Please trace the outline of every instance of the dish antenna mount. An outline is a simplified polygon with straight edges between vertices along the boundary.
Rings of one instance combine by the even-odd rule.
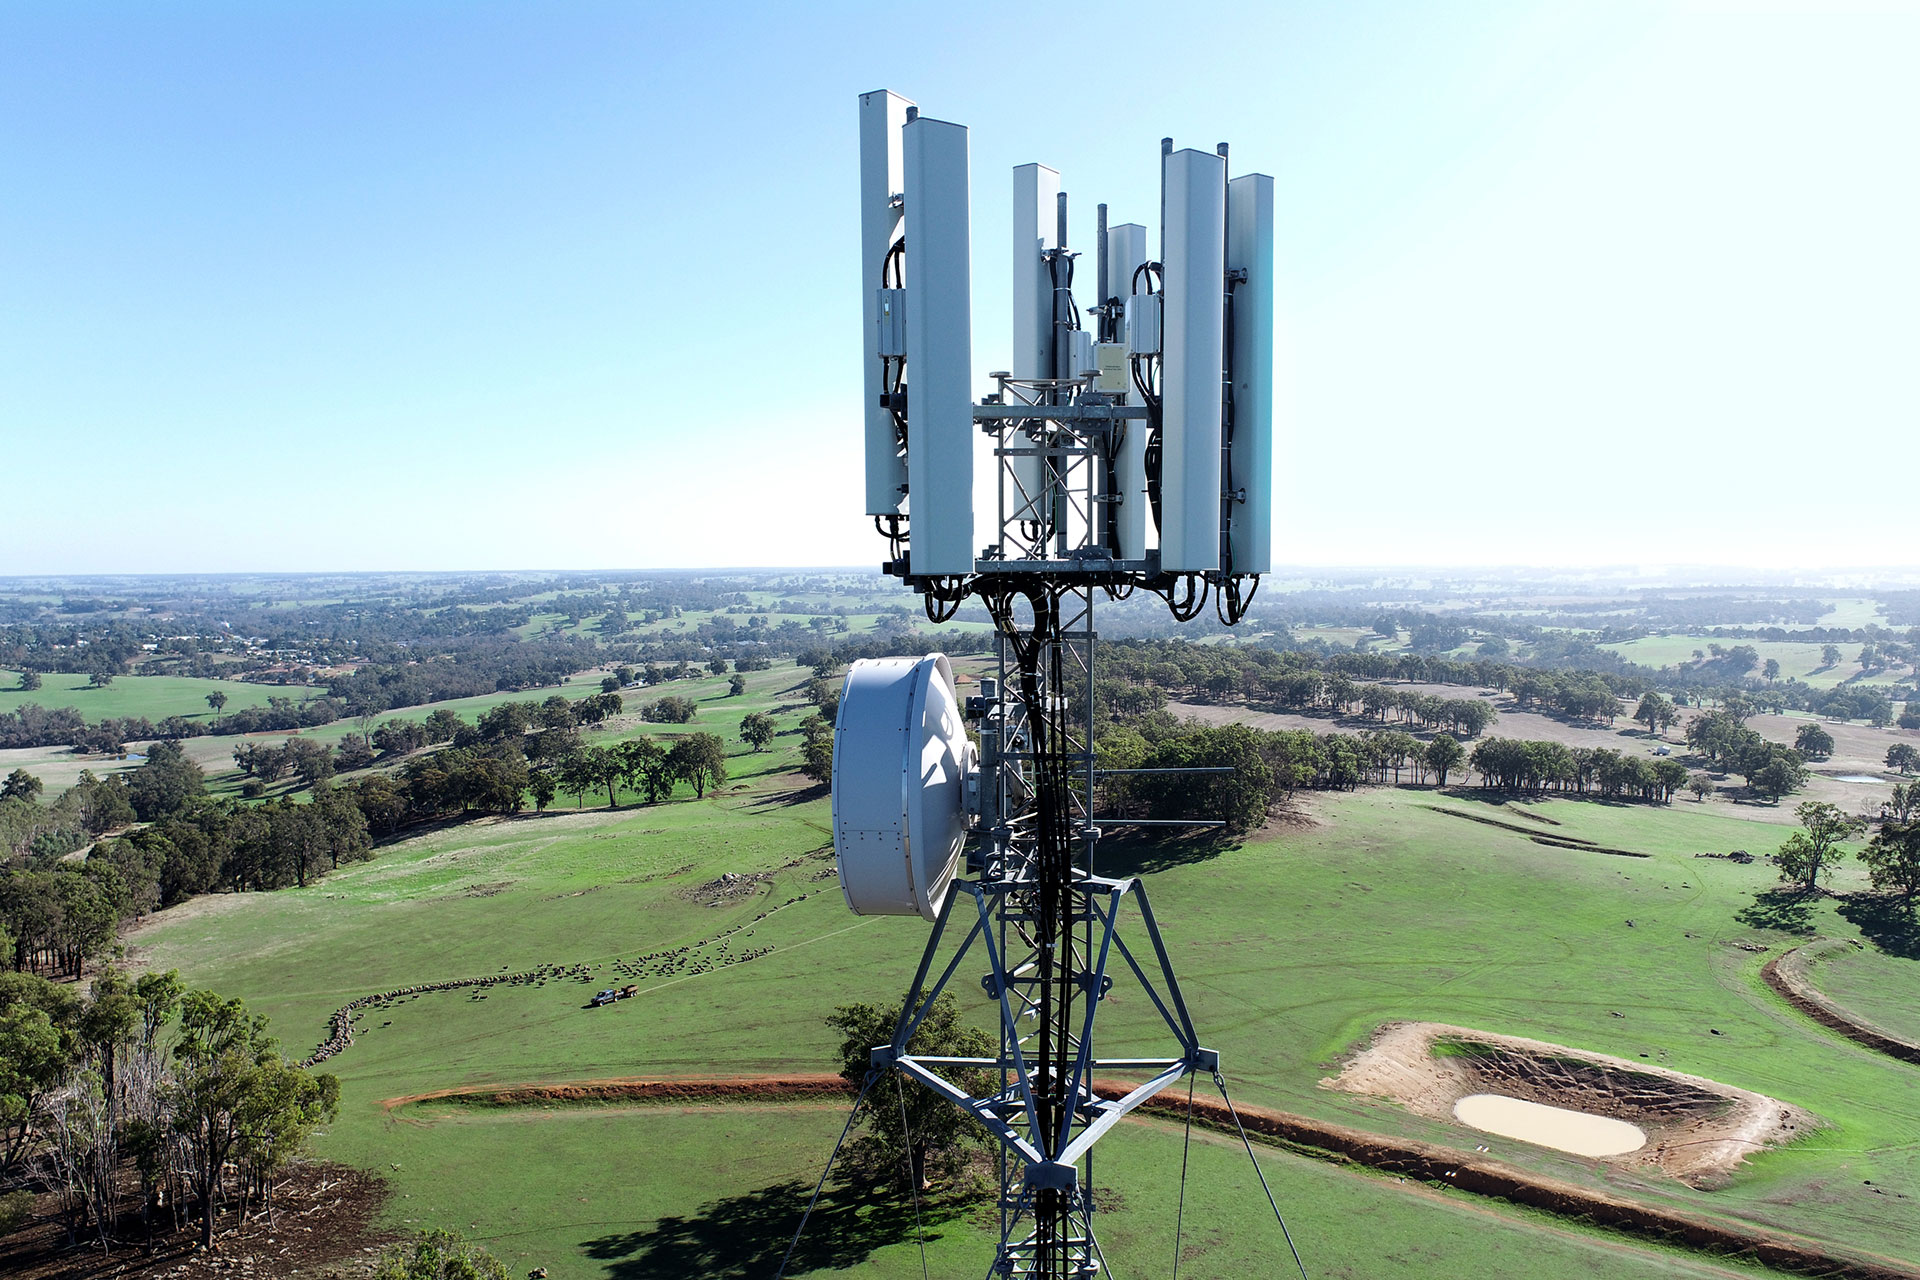
[[[1013,346],[1009,370],[990,374],[993,390],[975,402],[971,331],[968,139],[965,127],[923,116],[905,99],[884,90],[860,97],[866,509],[891,549],[884,570],[912,586],[937,624],[978,600],[996,628],[995,672],[962,700],[945,656],[855,661],[845,678],[834,737],[834,840],[843,894],[856,914],[920,915],[933,924],[891,1042],[875,1047],[856,1113],[878,1080],[896,1071],[962,1108],[999,1140],[1001,1241],[991,1275],[1064,1280],[1106,1270],[1093,1227],[1092,1147],[1119,1119],[1192,1072],[1208,1073],[1226,1094],[1217,1053],[1199,1041],[1141,881],[1097,874],[1102,779],[1139,770],[1101,770],[1094,754],[1095,601],[1153,592],[1184,622],[1212,605],[1224,623],[1239,622],[1270,562],[1273,182],[1262,174],[1229,177],[1226,145],[1203,152],[1160,145],[1159,259],[1150,259],[1144,224],[1111,225],[1098,205],[1093,302],[1080,306],[1059,173],[1034,163],[1013,170]],[[935,998],[976,975],[998,1013],[996,1056],[964,1059],[919,1055],[911,1043]],[[1096,1053],[1096,1015],[1116,984],[1131,984],[1158,1015],[1144,1053]],[[992,519],[984,549],[976,537],[976,454]],[[958,1082],[984,1074],[996,1086],[977,1095]]]

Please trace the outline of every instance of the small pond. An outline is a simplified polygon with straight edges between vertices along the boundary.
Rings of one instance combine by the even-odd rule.
[[[1878,784],[1883,780],[1875,775],[1853,774],[1834,775],[1835,780],[1844,782]]]
[[[1495,1094],[1474,1094],[1460,1099],[1454,1106],[1454,1116],[1468,1126],[1493,1134],[1590,1157],[1618,1155],[1637,1150],[1646,1144],[1646,1134],[1637,1126],[1618,1120]]]

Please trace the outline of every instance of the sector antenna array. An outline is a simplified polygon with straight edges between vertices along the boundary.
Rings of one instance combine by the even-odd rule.
[[[1218,1054],[1199,1040],[1140,880],[1098,875],[1101,778],[1094,754],[1095,600],[1153,593],[1183,622],[1211,606],[1227,625],[1240,620],[1271,563],[1274,183],[1264,174],[1231,175],[1228,148],[1180,149],[1161,141],[1155,237],[1143,220],[1112,225],[1097,205],[1090,282],[1069,242],[1068,199],[1057,170],[1031,163],[1012,171],[1011,358],[976,402],[972,335],[969,134],[885,90],[860,98],[864,507],[890,548],[884,568],[916,590],[935,623],[978,599],[996,627],[994,669],[964,698],[944,655],[854,662],[844,681],[834,738],[834,844],[845,901],[858,914],[917,915],[933,923],[891,1042],[875,1047],[855,1115],[881,1079],[896,1072],[965,1110],[999,1141],[1001,1242],[988,1274],[1053,1279],[1105,1271],[1093,1221],[1092,1148],[1115,1123],[1158,1093],[1200,1072],[1225,1090]],[[914,1033],[940,994],[977,979],[996,1009],[998,1051],[986,1059],[939,1058],[915,1052]],[[1159,1016],[1142,1044],[1096,1049],[1097,1012],[1117,984],[1129,984]],[[973,1094],[962,1083],[984,1075],[995,1087]],[[1095,1090],[1095,1072],[1127,1083]]]

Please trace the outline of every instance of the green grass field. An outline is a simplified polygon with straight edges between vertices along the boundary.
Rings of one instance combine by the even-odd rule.
[[[1793,945],[1800,934],[1740,922],[1770,873],[1693,854],[1777,843],[1777,834],[1709,807],[1662,810],[1561,801],[1533,807],[1574,835],[1655,855],[1640,861],[1536,846],[1521,836],[1428,812],[1431,793],[1383,790],[1311,799],[1319,819],[1222,851],[1176,845],[1108,849],[1107,871],[1144,871],[1203,1038],[1220,1048],[1238,1099],[1464,1148],[1486,1139],[1500,1158],[1593,1188],[1920,1263],[1920,1245],[1894,1195],[1920,1197],[1920,1081],[1913,1069],[1837,1039],[1784,1005],[1757,979],[1761,957],[1731,944]],[[356,1044],[326,1065],[343,1079],[343,1112],[320,1152],[389,1173],[396,1218],[474,1230],[514,1257],[564,1277],[682,1275],[664,1263],[687,1240],[752,1251],[778,1228],[765,1188],[812,1175],[831,1144],[831,1112],[666,1109],[389,1115],[379,1101],[466,1083],[830,1069],[834,1038],[820,1020],[836,1003],[899,997],[926,932],[916,921],[849,916],[830,877],[826,802],[782,790],[793,737],[774,752],[739,759],[736,782],[709,801],[484,822],[412,839],[304,891],[204,899],[163,915],[135,937],[141,960],[254,1003],[296,1055],[321,1039],[330,1010],[358,995],[414,983],[581,961],[595,966],[589,981],[418,996],[363,1021]],[[1318,1086],[1340,1057],[1384,1021],[1440,1020],[1657,1062],[1807,1106],[1829,1127],[1752,1162],[1716,1193],[1484,1135]],[[1727,1272],[1491,1204],[1274,1155],[1316,1275],[1695,1275]],[[1126,1201],[1103,1228],[1130,1257],[1170,1256],[1170,1226],[1144,1189],[1179,1149],[1141,1126],[1101,1166]],[[646,982],[639,998],[589,1012],[584,999],[639,953],[704,942],[738,924],[735,946],[774,947],[764,958]],[[1276,1274],[1286,1255],[1259,1233],[1263,1204],[1239,1206],[1211,1238],[1257,1259],[1197,1268],[1192,1274]],[[1124,993],[1101,1014],[1111,1052],[1157,1051],[1148,1004]],[[725,873],[772,872],[744,902],[708,907],[686,892]],[[900,1239],[859,1264],[856,1275],[910,1275],[919,1256]],[[937,1255],[985,1261],[982,1228],[946,1223]],[[1842,937],[1855,932],[1824,903],[1776,923]],[[971,980],[958,985],[970,1015],[986,1022],[986,999]],[[728,1132],[742,1143],[738,1157],[718,1153]],[[1203,1194],[1227,1195],[1224,1172]]]
[[[75,707],[90,724],[109,718],[138,716],[157,721],[174,714],[193,721],[205,721],[214,715],[205,698],[215,692],[227,695],[225,713],[266,705],[269,697],[288,697],[299,703],[320,695],[320,690],[181,676],[119,676],[105,688],[89,688],[89,676],[66,673],[43,674],[41,688],[30,692],[18,689],[19,673],[0,669],[0,712],[10,712],[27,703],[49,708]]]
[[[629,721],[643,704],[669,694],[696,699],[701,708],[694,721],[685,726],[653,725],[587,729],[586,739],[601,746],[642,731],[666,736],[701,730],[720,734],[739,750],[739,724],[745,713],[797,707],[800,695],[787,692],[812,674],[787,662],[762,672],[748,673],[748,693],[737,697],[728,694],[729,677],[706,675],[653,688],[626,689],[622,693]],[[0,751],[0,775],[19,767],[42,779],[50,795],[73,784],[83,769],[105,776],[139,767],[141,760],[78,756],[65,746]],[[603,673],[597,670],[572,676],[560,686],[517,692],[495,693],[394,710],[375,717],[375,725],[389,719],[421,721],[437,710],[451,710],[471,723],[495,706],[511,701],[542,701],[557,693],[574,700],[599,693]],[[279,743],[294,735],[277,731],[251,735],[210,735],[181,740],[184,751],[206,771],[209,789],[216,797],[238,796],[243,779],[231,755],[243,741]],[[344,720],[298,732],[299,737],[331,745],[361,728],[356,720]],[[212,681],[181,681],[250,692],[271,687]],[[782,730],[796,731],[803,713],[780,716]],[[281,792],[298,786],[290,777],[278,785]],[[771,753],[754,759],[760,764],[775,758]],[[104,693],[116,692],[124,681],[117,681]],[[382,769],[399,763],[383,761]]]
[[[1817,688],[1832,688],[1861,674],[1857,659],[1861,645],[1841,645],[1843,660],[1831,669],[1821,667],[1822,644],[1791,641],[1728,640],[1686,635],[1664,635],[1598,646],[1632,662],[1655,668],[1683,665],[1692,661],[1694,650],[1706,651],[1711,642],[1731,648],[1734,644],[1749,644],[1759,652],[1762,663],[1771,658],[1781,663],[1781,682],[1791,678]],[[1912,673],[1902,666],[1889,671],[1880,670],[1858,682],[1870,685],[1885,685],[1911,678]]]
[[[452,1224],[484,1240],[518,1274],[544,1265],[553,1276],[603,1276],[626,1280],[700,1276],[759,1280],[774,1275],[845,1113],[827,1104],[514,1108],[448,1108],[427,1104],[411,1109],[367,1154],[400,1180],[410,1168],[432,1167],[440,1176],[402,1201],[395,1218],[409,1227]],[[1262,1165],[1314,1276],[1326,1280],[1415,1280],[1465,1270],[1484,1277],[1748,1277],[1774,1274],[1623,1241],[1539,1215],[1500,1213],[1471,1197],[1363,1174],[1260,1147]],[[1284,1276],[1292,1263],[1242,1149],[1217,1135],[1195,1131],[1181,1244],[1183,1275]],[[1117,1276],[1166,1275],[1174,1252],[1173,1200],[1180,1180],[1181,1131],[1162,1121],[1123,1127],[1102,1146],[1103,1194],[1119,1203],[1100,1218],[1102,1253]],[[791,1275],[920,1276],[920,1234],[910,1201],[830,1184],[802,1240]],[[988,1209],[935,1201],[923,1209],[928,1270],[936,1276],[983,1272],[998,1236]],[[535,1152],[548,1176],[536,1182],[500,1175]]]
[[[1920,1045],[1920,958],[1897,957],[1875,949],[1835,948],[1815,958],[1809,975],[1817,988],[1837,1005],[1896,1038]]]

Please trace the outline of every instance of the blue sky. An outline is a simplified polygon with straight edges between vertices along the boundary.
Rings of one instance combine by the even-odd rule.
[[[856,95],[887,86],[972,129],[977,368],[1005,365],[1009,169],[1031,159],[1059,167],[1085,244],[1096,200],[1150,223],[1158,142],[1233,143],[1234,167],[1276,175],[1280,290],[1276,558],[1305,565],[1713,562],[1768,567],[1913,563],[1920,390],[1919,4],[1517,0],[1069,6],[1052,10],[1037,54],[1030,5],[128,4],[12,0],[0,21],[0,572],[868,564],[882,551],[860,515]]]

